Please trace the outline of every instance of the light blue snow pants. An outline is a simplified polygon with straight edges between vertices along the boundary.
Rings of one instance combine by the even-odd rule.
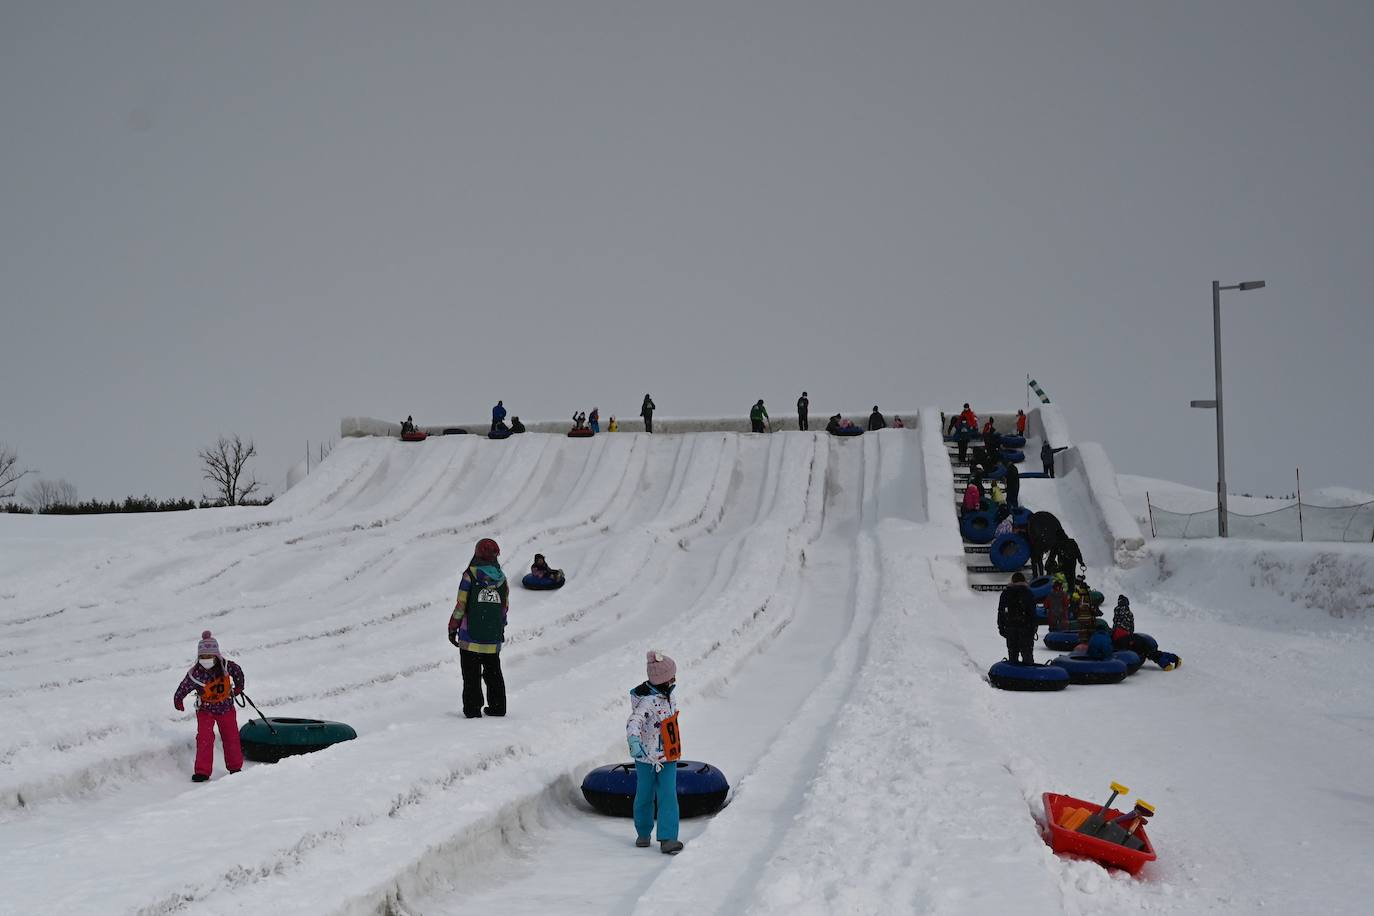
[[[658,841],[678,840],[679,808],[676,790],[676,764],[672,762],[665,763],[661,771],[656,774],[652,765],[636,761],[635,766],[637,783],[633,811],[637,836],[650,838],[654,823],[654,806],[656,797],[658,802]]]

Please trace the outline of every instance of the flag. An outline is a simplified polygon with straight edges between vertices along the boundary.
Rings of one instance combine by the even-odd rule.
[[[1028,384],[1043,404],[1047,404],[1051,403],[1050,399],[1044,391],[1034,379],[1029,379]]]

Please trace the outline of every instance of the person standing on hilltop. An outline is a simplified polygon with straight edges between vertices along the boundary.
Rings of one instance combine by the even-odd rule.
[[[640,415],[643,419],[646,433],[652,433],[652,417],[656,406],[651,397],[647,392],[642,403]]]
[[[759,399],[751,409],[750,414],[751,428],[754,433],[762,433],[766,431],[765,425],[768,419],[768,414],[763,399]]]
[[[807,391],[803,391],[800,397],[797,401],[797,412],[798,416],[799,430],[805,431],[809,430],[809,423],[808,419],[809,407],[809,399]]]
[[[887,426],[886,420],[879,410],[878,405],[874,405],[868,423],[867,431],[874,431],[886,428]]]
[[[507,415],[507,412],[503,405],[503,401],[498,400],[498,403],[492,409],[492,417],[491,430],[495,432],[502,423]]]

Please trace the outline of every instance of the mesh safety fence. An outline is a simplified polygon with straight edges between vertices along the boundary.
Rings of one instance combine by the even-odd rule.
[[[1235,538],[1286,541],[1324,541],[1367,542],[1374,541],[1374,502],[1350,506],[1331,507],[1295,502],[1269,512],[1252,515],[1227,512],[1229,536]],[[1218,514],[1216,509],[1187,513],[1174,512],[1150,503],[1149,507],[1152,530],[1156,538],[1209,538],[1218,536]]]

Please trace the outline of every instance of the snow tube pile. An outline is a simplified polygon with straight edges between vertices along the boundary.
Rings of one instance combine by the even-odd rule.
[[[423,441],[429,436],[424,430],[413,430],[401,433],[401,440],[409,442]]]
[[[531,573],[524,576],[522,580],[522,584],[525,588],[533,590],[555,590],[561,588],[565,583],[565,578],[561,577],[542,577]]]
[[[1012,434],[1013,435],[1005,435],[1001,437],[1001,444],[1004,448],[1015,449],[1020,449],[1024,447],[1026,441],[1024,436]]]
[[[1025,459],[1024,453],[1019,450],[1010,450],[1004,449],[1001,453],[1003,460],[1012,463],[1022,463]]]
[[[509,437],[513,433],[508,429],[494,429],[488,433],[488,439],[504,439]]]
[[[442,432],[443,435],[459,435],[466,434],[469,432],[464,428],[445,428]]]
[[[698,761],[682,760],[677,762],[677,793],[680,817],[687,818],[711,814],[723,807],[729,790],[728,781],[722,772],[708,764]],[[597,767],[587,774],[580,786],[584,797],[595,809],[605,814],[621,817],[632,817],[636,783],[635,765],[631,762]]]
[[[1043,644],[1052,651],[1071,652],[1079,643],[1079,637],[1077,631],[1049,631],[1043,638]]]
[[[1000,689],[1023,691],[1048,691],[1061,690],[1068,686],[1070,679],[1067,671],[1059,667],[1017,664],[1004,660],[996,663],[989,669],[988,678],[991,685]]]
[[[856,436],[861,435],[864,431],[863,427],[857,426],[851,427],[841,427],[832,433],[832,435],[841,436]]]
[[[1003,534],[995,537],[990,547],[989,554],[992,565],[1002,572],[1013,572],[1022,568],[1029,560],[1029,546],[1024,537],[1016,534]]]
[[[1028,584],[1033,596],[1038,600],[1043,599],[1049,595],[1052,589],[1053,581],[1049,576],[1040,576],[1031,580]]]
[[[1134,651],[1126,650],[1119,650],[1114,653],[1114,658],[1122,661],[1126,666],[1128,676],[1136,673],[1143,663],[1143,659]]]
[[[968,512],[960,519],[960,530],[964,539],[975,544],[985,544],[993,542],[996,523],[993,513],[987,511]]]
[[[1066,671],[1072,684],[1114,684],[1124,680],[1127,675],[1127,667],[1124,661],[1114,658],[1099,660],[1094,660],[1075,655],[1061,655],[1049,663]]]
[[[273,763],[284,757],[315,752],[340,742],[356,739],[358,733],[350,726],[341,722],[283,717],[268,717],[271,728],[259,718],[250,719],[240,729],[240,737],[243,753],[250,760]]]
[[[584,427],[582,428],[575,428],[570,430],[567,435],[574,438],[588,438],[594,435],[593,431],[588,427]]]

